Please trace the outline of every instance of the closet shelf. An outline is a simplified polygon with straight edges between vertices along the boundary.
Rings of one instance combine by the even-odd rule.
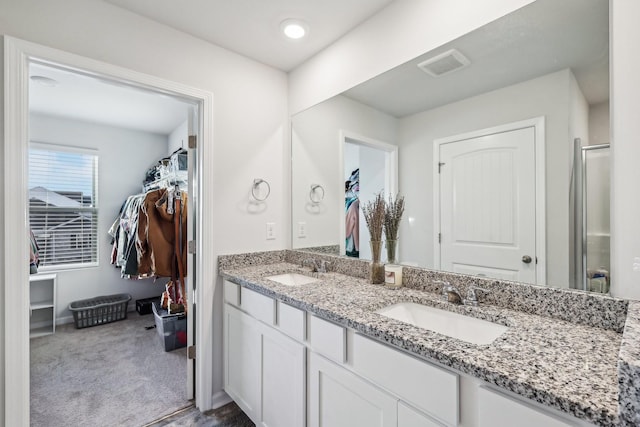
[[[44,327],[36,328],[30,330],[30,338],[34,338],[49,335],[53,334],[52,333],[51,328],[50,326],[46,326]]]
[[[188,191],[188,176],[187,171],[180,171],[178,172],[174,172],[166,176],[147,183],[143,184],[143,193],[154,190],[160,188],[167,188],[171,186],[178,185],[182,191]]]
[[[53,300],[49,300],[51,301],[47,301],[35,302],[30,304],[31,310],[36,310],[49,308],[53,308],[54,304]]]

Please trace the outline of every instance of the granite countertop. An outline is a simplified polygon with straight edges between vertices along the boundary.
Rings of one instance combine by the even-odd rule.
[[[318,282],[296,287],[283,285],[264,278],[271,275],[292,272],[309,274],[308,270],[287,262],[221,269],[220,274],[226,279],[309,312],[416,355],[441,364],[600,426],[618,426],[618,357],[623,335],[617,332],[484,304],[477,307],[458,306],[442,301],[439,295],[422,290],[407,288],[392,290],[380,285],[370,285],[367,280],[336,273],[320,273]],[[464,314],[509,326],[508,330],[490,345],[475,345],[376,314],[375,310],[398,302],[415,302]]]

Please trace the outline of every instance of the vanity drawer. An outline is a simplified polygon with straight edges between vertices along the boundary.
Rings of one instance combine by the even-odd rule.
[[[346,330],[342,327],[314,316],[310,316],[308,336],[309,342],[312,350],[340,364],[344,363],[346,359]]]
[[[300,342],[303,342],[305,338],[305,328],[306,330],[305,312],[280,301],[277,301],[277,321],[278,327],[283,333]]]
[[[545,413],[541,411],[502,394],[485,387],[480,387],[478,391],[478,415],[479,427],[510,427],[516,425],[519,427],[536,427],[540,426],[551,427],[570,427],[575,425],[567,422],[550,414]]]
[[[227,280],[224,280],[224,301],[235,306],[240,306],[240,286]]]
[[[275,325],[275,300],[251,290],[243,287],[241,290],[241,309],[253,317],[269,325]]]
[[[354,371],[395,394],[405,401],[449,426],[457,426],[459,410],[458,401],[458,375],[430,364],[358,334],[354,334],[353,343],[349,350],[349,360],[353,367]]]

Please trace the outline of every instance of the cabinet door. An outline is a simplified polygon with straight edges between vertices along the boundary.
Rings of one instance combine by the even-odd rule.
[[[397,427],[397,400],[345,369],[310,351],[309,354],[309,427],[352,427],[356,426],[379,427]]]
[[[437,423],[425,415],[415,410],[402,402],[398,402],[398,427],[442,427],[442,425]]]
[[[305,425],[305,346],[293,340],[272,328],[262,326],[262,427],[298,427]]]
[[[248,416],[254,421],[258,419],[260,414],[261,335],[257,321],[225,303],[225,348],[224,352],[225,372],[225,390]]]
[[[503,395],[481,386],[478,393],[479,399],[479,427],[510,427],[514,426],[523,427],[569,427],[572,425],[552,415],[533,408],[512,398]]]

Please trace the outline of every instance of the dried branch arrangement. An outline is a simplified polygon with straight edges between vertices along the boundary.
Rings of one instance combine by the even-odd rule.
[[[385,201],[381,193],[378,193],[373,200],[367,201],[363,208],[363,214],[369,230],[371,241],[379,241],[382,239],[382,235],[385,219]]]
[[[397,194],[394,201],[392,195],[389,196],[389,201],[385,205],[384,228],[385,235],[387,240],[397,240],[398,236],[399,226],[405,207],[404,201],[404,197]]]

